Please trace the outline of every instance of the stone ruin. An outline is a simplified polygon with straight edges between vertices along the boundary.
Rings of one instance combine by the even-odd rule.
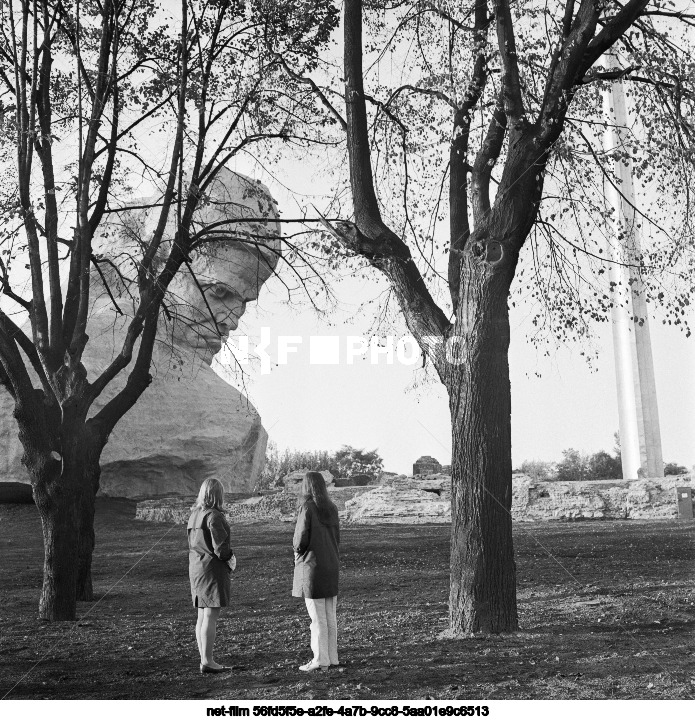
[[[152,362],[153,383],[115,429],[102,455],[101,494],[137,498],[196,494],[205,476],[218,475],[228,492],[249,492],[255,485],[263,468],[267,437],[259,415],[247,398],[212,369],[212,361],[231,331],[235,330],[247,303],[257,299],[261,287],[272,273],[280,254],[280,232],[275,202],[262,184],[223,168],[207,192],[207,198],[194,219],[194,230],[223,221],[240,217],[269,218],[269,222],[234,223],[205,250],[193,255],[190,271],[184,265],[173,281],[167,300],[170,319],[162,318]],[[122,261],[138,252],[138,240],[147,236],[156,221],[156,208],[118,212],[95,240],[95,251],[112,259],[122,273],[102,267],[116,300],[109,298],[101,278],[93,271],[93,305],[87,329],[90,338],[83,361],[91,378],[105,368],[119,350],[134,307],[126,279],[128,269]],[[21,463],[22,448],[18,439],[11,398],[4,388],[0,390],[0,481],[29,483],[28,475]],[[95,413],[122,387],[128,374],[126,369],[106,390],[92,407]],[[174,238],[175,227],[173,218],[165,231],[163,247]],[[157,197],[131,202],[139,207],[156,204]],[[262,232],[267,239],[245,244],[244,239]]]
[[[677,517],[676,488],[695,486],[691,476],[645,479],[630,481],[593,481],[568,483],[538,482],[523,474],[514,474],[512,482],[512,517],[515,522],[646,519],[668,519]],[[329,494],[338,507],[343,523],[361,525],[451,523],[451,477],[446,474],[429,474],[415,477],[383,473],[378,486],[350,487],[329,486]],[[282,492],[236,500],[227,504],[226,512],[230,522],[295,521],[299,484],[285,486]],[[193,498],[185,502],[181,499],[166,499],[159,501],[145,501],[138,504],[136,517],[144,520],[186,523]]]
[[[676,488],[695,486],[692,476],[643,479],[626,481],[538,482],[522,474],[514,474],[512,482],[512,519],[518,522],[553,520],[665,519],[678,517]],[[444,474],[431,474],[426,476],[389,478],[384,484],[346,502],[345,521],[358,524],[409,523],[449,523],[451,519],[451,477]]]
[[[374,485],[374,479],[370,476],[366,474],[357,474],[349,478],[335,478],[335,485],[338,487],[359,487]]]
[[[296,521],[300,484],[288,484],[282,491],[241,498],[227,498],[224,510],[230,523],[249,522],[292,522]],[[176,498],[152,499],[139,502],[136,508],[136,518],[141,520],[161,522],[187,523],[194,497],[186,499]],[[345,518],[347,503],[359,495],[368,493],[375,487],[350,487],[340,488],[332,484],[328,486],[329,495],[337,507],[341,517]]]
[[[280,485],[286,488],[292,488],[297,487],[302,483],[304,476],[311,469],[305,468],[288,473],[280,479],[279,484]],[[326,470],[319,471],[323,477],[328,487],[334,486],[334,476],[330,471]]]
[[[357,474],[349,478],[336,478],[329,470],[320,470],[328,487],[338,487],[342,488],[351,487],[358,487],[375,485],[375,481],[371,476],[364,474]],[[275,485],[286,488],[290,488],[301,483],[305,474],[309,471],[308,467],[287,473]]]
[[[430,456],[421,456],[413,465],[413,476],[433,474],[438,474],[442,472],[442,465],[434,458]]]

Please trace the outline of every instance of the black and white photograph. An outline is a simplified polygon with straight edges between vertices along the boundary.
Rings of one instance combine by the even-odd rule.
[[[503,719],[667,714],[674,720],[691,716],[695,695],[695,12],[694,0],[0,0],[0,714],[5,718],[201,719],[211,716],[464,716]]]

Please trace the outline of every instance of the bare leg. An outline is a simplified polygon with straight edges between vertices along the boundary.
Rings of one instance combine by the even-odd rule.
[[[202,608],[203,615],[200,632],[200,640],[201,662],[204,665],[213,668],[221,668],[221,665],[217,663],[213,660],[213,651],[216,634],[216,624],[221,610],[218,606],[217,608]]]
[[[195,631],[197,645],[202,663],[203,654],[202,647],[202,629],[204,614],[204,608],[197,608],[197,619]]]

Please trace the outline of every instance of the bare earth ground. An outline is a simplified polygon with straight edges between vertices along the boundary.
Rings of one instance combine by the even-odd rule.
[[[348,527],[343,529],[339,639],[344,669],[305,676],[296,667],[308,659],[308,618],[302,602],[289,596],[292,575],[291,524],[235,526],[233,533],[240,566],[235,575],[235,601],[220,621],[217,659],[235,666],[232,675],[200,676],[193,632],[194,616],[188,588],[185,527],[134,521],[134,502],[100,498],[97,508],[97,546],[94,563],[97,604],[80,604],[81,622],[48,624],[37,619],[43,555],[39,520],[35,507],[0,505],[0,698],[59,699],[427,699],[579,699],[632,698],[679,699],[695,697],[695,523],[687,521],[643,521],[517,524],[515,529],[521,633],[511,635],[450,640],[437,638],[447,625],[448,546],[449,528],[445,525]]]

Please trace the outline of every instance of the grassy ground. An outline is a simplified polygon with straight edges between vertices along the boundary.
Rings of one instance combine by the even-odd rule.
[[[40,525],[34,506],[0,506],[0,698],[63,699],[265,698],[270,699],[576,699],[635,698],[680,699],[695,697],[695,523],[667,521],[517,524],[515,528],[521,633],[454,640],[439,638],[447,625],[448,526],[394,526],[343,528],[339,639],[343,669],[307,676],[296,669],[309,658],[308,619],[302,601],[290,597],[292,566],[291,525],[242,524],[232,529],[240,567],[235,575],[235,600],[220,621],[216,659],[234,666],[232,675],[200,676],[193,632],[194,616],[188,588],[185,527],[134,521],[134,503],[100,498],[97,510],[97,546],[94,563],[97,604],[79,604],[80,622],[48,624],[36,619],[43,564]]]

